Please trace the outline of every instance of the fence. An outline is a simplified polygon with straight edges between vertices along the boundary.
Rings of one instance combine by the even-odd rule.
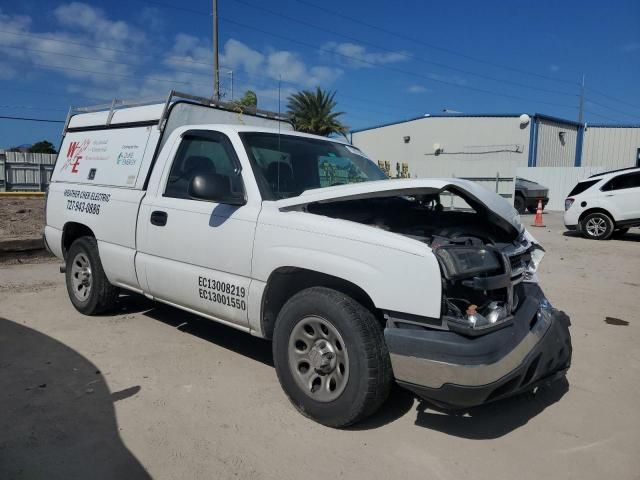
[[[564,201],[568,194],[578,181],[606,170],[604,167],[533,167],[529,168],[525,167],[517,169],[517,176],[539,183],[549,189],[549,202],[546,207],[547,210],[551,210],[564,211]]]
[[[29,153],[19,152],[4,152],[0,151],[0,191],[44,191],[48,186],[57,156],[56,154]]]

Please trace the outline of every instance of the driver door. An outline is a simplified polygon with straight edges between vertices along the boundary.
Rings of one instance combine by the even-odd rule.
[[[165,168],[157,193],[148,195],[143,199],[139,221],[145,223],[139,229],[140,235],[138,260],[149,293],[158,299],[223,321],[244,327],[248,326],[247,311],[251,266],[251,253],[260,204],[231,205],[216,201],[194,198],[191,183],[196,175],[216,176],[217,184],[224,182],[236,198],[244,198],[245,192],[238,160],[230,140],[223,133],[210,131],[188,131],[183,136],[172,160]]]

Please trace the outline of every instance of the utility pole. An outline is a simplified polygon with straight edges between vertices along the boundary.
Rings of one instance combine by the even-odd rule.
[[[212,14],[213,26],[213,64],[214,86],[214,100],[219,101],[220,99],[219,71],[219,67],[218,48],[218,21],[217,0],[213,0],[213,10]]]
[[[581,89],[579,107],[578,119],[578,123],[582,124],[583,123],[584,113],[584,108],[585,86],[585,78],[584,73],[582,76]]]

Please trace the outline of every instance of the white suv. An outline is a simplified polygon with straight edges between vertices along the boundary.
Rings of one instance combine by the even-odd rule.
[[[640,226],[640,167],[633,167],[594,175],[578,183],[569,194],[565,202],[564,224],[570,230],[577,230],[586,238],[602,240],[607,239],[614,233],[623,234],[627,232],[630,227]]]

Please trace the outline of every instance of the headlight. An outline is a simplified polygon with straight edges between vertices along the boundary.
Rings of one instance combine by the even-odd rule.
[[[484,248],[460,246],[444,246],[436,248],[434,252],[439,260],[444,272],[445,278],[450,279],[454,279],[462,277],[469,277],[477,273],[488,272],[501,269],[501,264],[497,256],[493,251]]]
[[[565,211],[566,211],[571,207],[575,200],[576,199],[571,198],[567,198],[566,200],[565,198]]]
[[[479,311],[477,305],[469,305],[466,310],[458,317],[447,316],[447,324],[449,329],[466,335],[477,336],[508,325],[513,318],[509,313],[505,302],[493,301]]]

